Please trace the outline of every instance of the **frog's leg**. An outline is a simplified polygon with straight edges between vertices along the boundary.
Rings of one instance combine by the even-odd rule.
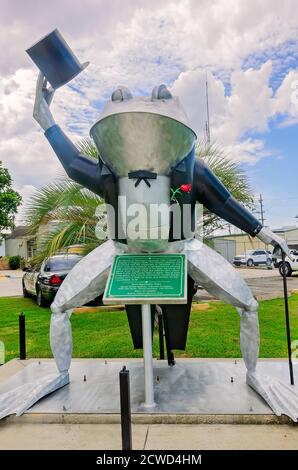
[[[234,269],[232,265],[216,252],[198,240],[194,239],[185,243],[185,250],[188,260],[188,273],[193,279],[211,293],[217,298],[235,306],[240,314],[240,347],[247,370],[247,383],[258,393],[259,393],[277,415],[285,414],[291,417],[296,422],[298,418],[298,391],[297,387],[284,384],[277,379],[260,375],[257,371],[257,362],[259,351],[259,340],[258,303],[254,298],[248,286],[238,272]]]
[[[115,255],[123,251],[120,245],[110,240],[101,245],[86,256],[71,270],[63,282],[51,306],[52,312],[50,330],[50,338],[52,350],[59,373],[48,375],[33,383],[27,383],[0,396],[0,419],[5,416],[15,413],[19,416],[43,397],[69,383],[69,369],[71,361],[72,351],[72,335],[70,319],[73,308],[83,305],[100,295],[104,290],[110,268]]]

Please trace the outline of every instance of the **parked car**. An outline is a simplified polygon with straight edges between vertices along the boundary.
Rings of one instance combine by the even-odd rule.
[[[292,254],[293,260],[288,257],[285,258],[285,273],[287,277],[291,276],[293,272],[298,271],[298,250],[290,250],[291,256]],[[283,267],[281,258],[277,257],[273,257],[273,261],[274,267],[279,269],[279,272],[282,277],[283,274]]]
[[[36,296],[37,304],[40,306],[48,306],[53,300],[60,286],[70,270],[82,259],[82,256],[77,254],[69,254],[57,254],[47,259],[39,266],[32,268],[24,268],[25,273],[22,280],[23,292],[23,296],[26,298],[32,296]]]
[[[267,267],[271,267],[272,263],[272,255],[270,251],[262,250],[249,250],[244,254],[238,255],[234,257],[233,263],[236,267],[237,266],[245,265],[250,267],[255,266],[262,265],[266,265]]]

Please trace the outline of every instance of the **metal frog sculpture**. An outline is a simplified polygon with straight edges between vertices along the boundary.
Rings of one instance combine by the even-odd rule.
[[[0,416],[16,413],[20,415],[42,397],[68,383],[72,351],[72,336],[70,318],[73,308],[87,303],[104,291],[110,267],[116,254],[129,251],[158,252],[186,252],[188,261],[188,303],[184,305],[161,305],[165,329],[166,340],[168,349],[185,349],[189,318],[195,282],[219,299],[235,306],[240,316],[240,345],[247,371],[247,382],[268,404],[277,415],[286,414],[296,420],[298,416],[298,398],[294,388],[286,385],[273,378],[259,375],[257,371],[259,344],[258,304],[244,280],[224,258],[195,238],[195,205],[197,201],[214,213],[245,232],[267,244],[279,245],[285,253],[289,254],[286,242],[260,223],[255,217],[234,198],[203,161],[195,158],[196,135],[189,125],[184,111],[179,102],[164,85],[155,87],[150,97],[134,97],[126,87],[120,87],[114,91],[100,118],[92,127],[90,133],[98,149],[100,157],[98,163],[81,155],[54,120],[50,110],[50,105],[54,91],[47,84],[41,73],[38,80],[33,116],[43,129],[46,137],[69,177],[100,196],[114,209],[113,238],[102,244],[79,262],[68,275],[59,290],[51,307],[52,312],[50,331],[51,346],[58,370],[57,374],[41,379],[39,383],[27,384],[1,397]],[[145,221],[140,223],[138,238],[130,237],[127,231],[127,219],[124,215],[123,199],[128,207],[132,204],[139,203],[148,207],[154,204],[164,204],[169,207],[173,202],[182,209],[187,206],[191,215],[183,221],[183,210],[174,212],[168,221],[156,225],[158,236],[150,238]],[[133,341],[135,348],[142,348],[142,330],[140,306],[131,305],[126,308]],[[180,227],[180,232],[174,231],[174,226]]]

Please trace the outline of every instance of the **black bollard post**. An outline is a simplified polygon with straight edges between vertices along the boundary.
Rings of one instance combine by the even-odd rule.
[[[26,359],[26,339],[25,320],[25,316],[23,312],[21,312],[21,313],[19,316],[19,351],[21,361]]]
[[[159,346],[160,356],[160,360],[164,360],[164,333],[163,320],[162,313],[158,313],[158,319],[159,337]]]
[[[290,379],[291,386],[292,385],[294,385],[294,380],[293,367],[291,355],[291,342],[290,323],[289,314],[288,301],[287,282],[286,275],[285,254],[286,253],[282,252],[282,265],[284,296],[286,326],[287,342],[288,356]]]
[[[131,412],[130,393],[130,389],[129,372],[124,365],[122,369],[119,373],[120,393],[121,422],[122,444],[122,450],[132,450],[132,444],[131,421]]]

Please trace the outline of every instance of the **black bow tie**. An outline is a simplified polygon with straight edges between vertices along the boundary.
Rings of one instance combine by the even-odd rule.
[[[144,181],[148,187],[151,187],[150,182],[149,183],[148,179],[155,179],[157,178],[157,174],[156,173],[145,170],[140,170],[136,171],[133,171],[128,173],[128,178],[131,179],[137,179],[135,186],[136,187],[139,185],[142,180],[144,180]]]

